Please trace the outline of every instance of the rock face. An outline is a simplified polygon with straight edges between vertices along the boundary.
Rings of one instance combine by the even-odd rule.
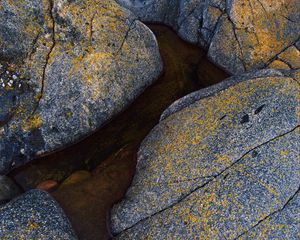
[[[5,176],[1,176],[0,174],[0,205],[3,203],[5,203],[10,200],[16,197],[20,194],[21,194],[21,189],[9,178]]]
[[[298,0],[280,0],[275,2],[271,0],[231,0],[227,1],[221,0],[162,0],[117,0],[120,4],[128,8],[138,15],[141,20],[146,21],[164,23],[174,28],[182,38],[207,49],[209,58],[215,63],[229,72],[233,74],[241,73],[245,71],[264,68],[268,66],[271,68],[288,69],[292,69],[299,68],[300,56],[299,48],[300,28],[300,5]]]
[[[0,208],[0,239],[45,239],[72,240],[77,238],[71,227],[69,222],[60,208],[54,200],[45,192],[38,190],[33,190],[28,192],[20,197],[15,199],[8,204]]]
[[[267,231],[276,236],[280,233],[267,225],[268,221],[272,226],[282,223],[281,228],[293,239],[297,238],[297,224],[294,219],[290,224],[289,220],[296,214],[295,200],[299,191],[300,149],[299,111],[300,107],[300,87],[296,79],[284,72],[265,70],[260,72],[250,73],[238,77],[234,77],[216,86],[188,95],[173,105],[169,111],[143,142],[139,150],[136,174],[133,183],[122,202],[114,207],[112,214],[112,231],[121,239],[143,239],[147,236],[154,239],[166,239],[170,236],[175,239],[187,238],[192,240],[196,236],[202,239],[208,236],[214,239],[231,239],[248,236],[254,239]]]
[[[112,0],[92,1],[88,0],[80,1],[53,0],[45,1],[13,1],[5,0],[1,2],[0,21],[0,101],[1,105],[0,114],[0,173],[6,172],[13,165],[20,165],[30,157],[55,150],[77,141],[88,134],[94,131],[133,101],[141,92],[157,78],[163,68],[155,38],[151,31],[139,21],[128,11],[122,8]]]

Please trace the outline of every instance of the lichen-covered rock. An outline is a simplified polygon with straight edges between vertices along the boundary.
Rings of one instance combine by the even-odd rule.
[[[182,109],[203,98],[211,96],[217,93],[222,90],[223,90],[240,82],[256,78],[271,77],[284,77],[285,75],[282,71],[271,69],[265,69],[257,72],[253,72],[246,73],[242,75],[237,75],[226,79],[220,83],[211,86],[207,88],[196,91],[181,98],[177,100],[168,107],[161,115],[160,121],[163,120],[172,114]],[[292,75],[292,72],[286,72],[286,75]]]
[[[219,85],[205,90],[208,94],[197,92],[192,98],[182,105],[157,125],[143,142],[139,151],[136,175],[131,186],[122,202],[114,207],[112,214],[112,231],[122,239],[144,239],[147,235],[155,239],[166,239],[170,235],[174,239],[188,238],[189,239],[210,237],[214,239],[232,239],[245,233],[272,213],[280,210],[298,190],[300,163],[299,155],[300,147],[299,134],[300,87],[298,82],[284,72],[267,70],[261,72],[251,73],[230,79]]]
[[[140,19],[146,21],[159,22],[167,24],[173,27],[179,34],[184,39],[207,49],[209,58],[215,63],[229,72],[235,74],[250,70],[265,68],[267,66],[272,68],[287,69],[292,69],[299,68],[300,56],[299,46],[300,30],[300,4],[298,0],[280,0],[275,2],[271,0],[232,0],[228,1],[218,0],[210,0],[206,1],[202,0],[153,0],[149,1],[141,0],[117,0],[120,4],[128,8],[138,15]]]
[[[258,224],[244,234],[240,239],[299,239],[300,229],[299,217],[300,201],[300,194],[299,189],[296,194],[290,198],[288,202],[280,209],[264,219],[264,221]]]
[[[45,192],[38,190],[33,190],[13,200],[9,203],[3,206],[0,206],[0,238],[9,240],[20,239],[43,239],[72,240],[77,238],[68,220],[62,210],[52,198]]]
[[[20,194],[21,194],[21,190],[9,177],[0,175],[0,205],[7,202],[12,199],[16,197]]]
[[[0,173],[6,172],[13,165],[20,165],[29,158],[37,154],[46,153],[68,145],[78,140],[94,131],[131,103],[142,91],[156,79],[162,70],[162,65],[156,40],[152,32],[132,14],[118,5],[114,0],[96,1],[85,0],[81,1],[52,0],[34,1],[15,1],[3,0],[0,5],[0,101],[1,105],[0,114]]]

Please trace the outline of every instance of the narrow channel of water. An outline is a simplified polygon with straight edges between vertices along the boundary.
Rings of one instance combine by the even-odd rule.
[[[158,123],[161,114],[172,102],[189,93],[219,82],[229,76],[207,60],[205,51],[182,40],[171,30],[167,27],[159,25],[149,25],[157,37],[164,64],[164,72],[160,78],[141,95],[122,113],[98,131],[80,142],[64,150],[42,157],[12,171],[9,175],[25,190],[35,188],[39,183],[49,179],[61,182],[73,172],[77,170],[87,170],[93,173],[91,179],[68,189],[59,189],[52,194],[59,202],[66,212],[79,236],[84,236],[84,239],[93,239],[100,234],[105,239],[110,237],[106,227],[107,213],[113,203],[121,199],[129,185],[134,173],[137,149],[140,143],[154,126]]]
[[[165,26],[149,25],[157,37],[161,53],[164,63],[164,74],[136,100],[131,106],[112,121],[97,132],[80,142],[66,149],[38,159],[11,172],[11,176],[26,190],[33,188],[39,183],[44,180],[51,179],[61,181],[74,171],[82,169],[90,170],[94,168],[103,160],[128,143],[133,142],[140,142],[157,123],[162,112],[166,108],[173,102],[179,98],[189,93],[221,81],[228,75],[216,67],[208,61],[203,50],[187,43],[183,41],[171,30]]]

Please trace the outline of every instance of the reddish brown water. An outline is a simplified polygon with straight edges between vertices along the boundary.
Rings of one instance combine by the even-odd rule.
[[[82,182],[63,189],[59,189],[52,193],[62,206],[69,217],[80,239],[109,239],[109,234],[106,224],[109,210],[113,203],[121,199],[129,186],[134,173],[137,149],[140,143],[154,126],[158,123],[161,114],[172,102],[189,93],[219,82],[229,76],[207,60],[205,51],[183,41],[171,30],[165,26],[149,25],[157,37],[164,64],[164,74],[137,99],[132,103],[130,107],[101,129],[84,140],[66,149],[33,161],[9,173],[24,190],[35,188],[40,182],[51,179],[60,182],[76,170],[85,170],[92,171],[92,177]]]

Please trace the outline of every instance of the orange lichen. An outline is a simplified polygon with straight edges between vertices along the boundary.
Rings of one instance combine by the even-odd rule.
[[[283,69],[290,70],[290,67],[285,63],[279,60],[275,60],[267,66],[269,67],[267,68],[279,69]]]
[[[35,129],[39,128],[42,124],[42,120],[40,116],[36,115],[33,116],[28,118],[25,122],[22,127],[23,131],[29,132],[30,131],[34,129]]]
[[[295,69],[300,68],[300,52],[296,47],[292,46],[293,47],[290,47],[285,51],[279,55],[279,58],[289,63],[293,69]]]
[[[297,36],[292,35],[286,36],[286,29],[288,24],[290,24],[287,16],[293,12],[298,12],[297,5],[294,0],[289,1],[283,0],[278,1],[264,0],[256,1],[258,0],[242,0],[240,1],[235,1],[231,10],[231,18],[234,23],[237,35],[237,37],[244,54],[243,58],[247,68],[250,68],[258,64],[265,63],[293,42]]]
[[[28,224],[28,230],[31,231],[36,229],[40,227],[39,224],[38,224],[34,222],[30,221]]]

